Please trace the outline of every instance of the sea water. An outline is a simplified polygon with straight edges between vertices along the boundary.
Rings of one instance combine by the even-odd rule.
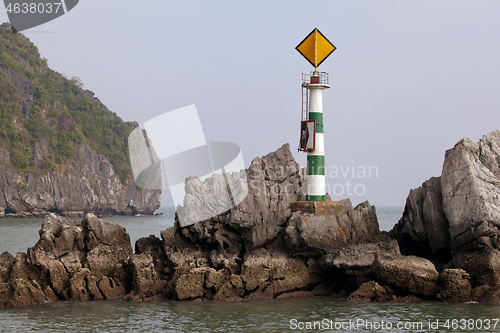
[[[28,247],[34,246],[39,239],[39,233],[43,219],[39,218],[24,219],[20,218],[0,218],[0,253],[5,251],[9,252],[15,256],[17,252],[27,252]],[[155,213],[160,215],[117,216],[105,217],[104,219],[123,225],[130,236],[132,247],[139,238],[154,235],[160,238],[160,231],[174,226],[175,207],[171,207],[161,206]],[[377,215],[379,222],[380,230],[389,231],[400,218],[403,211],[403,207],[394,206],[396,207],[376,207]],[[69,218],[75,220],[80,220],[83,218]]]
[[[304,298],[260,300],[235,302],[187,301],[172,301],[168,300],[142,303],[119,301],[73,302],[56,302],[18,309],[0,308],[0,332],[484,332],[500,332],[500,307],[475,304],[447,304],[439,302],[348,304],[345,299],[337,299],[329,297],[302,297]],[[24,252],[36,243],[42,219],[0,219],[0,252],[8,251],[14,254],[20,251]],[[159,232],[173,225],[174,208],[162,207],[158,212],[164,214],[159,216],[111,217],[105,219],[125,225],[133,243],[139,238],[152,234],[159,237]],[[389,231],[401,216],[404,207],[376,207],[381,230]]]

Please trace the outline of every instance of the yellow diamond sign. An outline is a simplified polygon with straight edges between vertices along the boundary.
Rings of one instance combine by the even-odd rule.
[[[316,68],[334,51],[337,49],[316,27],[296,48],[297,51]]]

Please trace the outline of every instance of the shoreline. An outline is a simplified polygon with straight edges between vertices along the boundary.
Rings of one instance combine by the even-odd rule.
[[[61,212],[57,213],[53,211],[44,211],[43,210],[30,212],[31,211],[25,211],[17,213],[7,213],[0,211],[0,218],[30,219],[31,218],[45,218],[51,213],[55,213],[60,216],[65,217],[79,217],[83,218],[88,214],[93,214],[99,218],[111,217],[118,216],[140,216],[138,215],[150,216],[161,215],[155,212],[147,211],[116,211],[112,213],[96,211],[71,211]]]

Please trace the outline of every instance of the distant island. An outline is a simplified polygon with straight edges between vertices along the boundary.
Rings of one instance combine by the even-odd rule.
[[[81,80],[77,77],[68,78],[48,67],[46,58],[41,58],[37,47],[27,38],[13,29],[8,22],[0,25],[0,191],[0,217],[44,217],[49,211],[65,216],[83,216],[87,213],[93,213],[97,215],[134,214],[152,214],[160,205],[161,190],[148,190],[137,187],[132,174],[127,145],[128,134],[139,124],[132,122],[125,122],[101,103],[92,91],[84,90]]]

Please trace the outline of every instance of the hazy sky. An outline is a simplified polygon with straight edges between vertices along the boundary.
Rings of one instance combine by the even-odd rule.
[[[301,73],[313,69],[294,48],[315,26],[338,48],[318,69],[329,72],[331,89],[324,91],[324,122],[327,173],[338,178],[327,178],[331,194],[345,192],[333,199],[350,197],[354,205],[365,200],[376,205],[404,205],[408,191],[432,176],[440,176],[445,151],[465,136],[476,141],[490,131],[500,129],[500,1],[421,0],[415,1],[246,1],[190,0],[176,1],[82,0],[74,9],[56,20],[23,32],[39,49],[51,68],[68,76],[79,76],[87,89],[94,91],[101,101],[126,121],[135,120],[142,123],[162,113],[192,104],[196,105],[207,140],[234,142],[240,146],[247,166],[254,157],[262,156],[289,142],[296,160],[305,167],[306,154],[297,152],[301,112]],[[370,166],[378,168],[378,178],[373,167],[371,178],[360,178],[357,172]],[[356,173],[353,178],[350,168],[345,177],[341,173],[354,165]],[[8,21],[6,11],[1,9],[0,21]]]

